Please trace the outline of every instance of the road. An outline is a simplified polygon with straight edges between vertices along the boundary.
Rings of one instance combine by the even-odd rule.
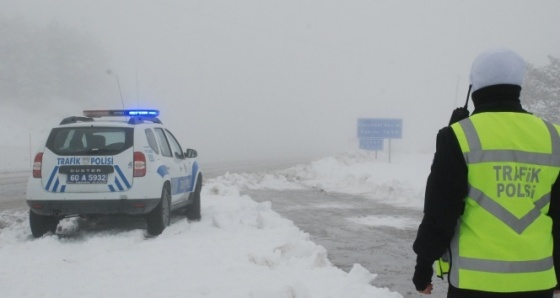
[[[21,172],[0,172],[0,212],[8,210],[27,210],[27,206],[25,202],[25,196],[27,180],[29,179],[31,172],[19,171]],[[242,161],[236,162],[202,163],[201,168],[204,169],[204,179],[211,179],[229,172],[247,172],[268,171],[286,168],[299,163],[306,162],[301,160],[284,160],[275,162],[265,161],[254,163],[249,163]]]
[[[401,217],[420,221],[421,212],[415,209],[397,208],[393,206],[355,196],[326,192],[315,189],[305,190],[247,190],[243,192],[258,202],[270,201],[274,210],[291,221],[302,230],[310,235],[311,240],[327,249],[330,261],[336,266],[348,272],[356,262],[378,275],[372,284],[377,287],[385,287],[398,292],[405,297],[431,297],[436,298],[445,297],[446,283],[438,279],[434,280],[434,292],[431,296],[420,295],[414,290],[411,280],[415,256],[411,248],[416,232],[415,228],[372,227],[353,222],[347,219],[377,215]],[[0,173],[0,215],[5,211],[27,211],[25,200],[25,186],[29,175],[23,171],[15,173]],[[275,163],[261,163],[249,165],[245,163],[226,163],[204,164],[205,179],[214,178],[227,172],[243,172],[270,171],[287,168],[301,161],[284,161]],[[0,228],[4,220],[0,219]]]
[[[0,212],[7,210],[23,210],[27,209],[27,205],[25,203],[25,198],[26,184],[29,177],[30,173],[24,172],[13,172],[11,173],[0,173]]]
[[[419,222],[421,218],[421,212],[414,209],[400,208],[359,197],[333,193],[328,193],[318,190],[284,190],[280,191],[264,190],[244,192],[256,201],[270,201],[273,209],[284,217],[291,220],[302,230],[309,234],[312,241],[326,248],[331,262],[336,266],[346,271],[350,270],[354,264],[358,263],[373,273],[378,274],[373,283],[376,287],[385,287],[398,292],[405,297],[446,297],[447,284],[439,279],[434,280],[434,292],[429,296],[418,294],[415,290],[411,281],[415,260],[415,256],[411,247],[416,235],[416,228],[373,227],[355,223],[347,218],[371,216],[391,216],[414,219]]]

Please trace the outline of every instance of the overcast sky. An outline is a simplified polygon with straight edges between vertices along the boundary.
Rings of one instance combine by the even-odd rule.
[[[288,158],[306,156],[317,157],[355,149],[357,118],[403,118],[403,139],[391,141],[393,150],[433,151],[436,131],[446,125],[453,108],[463,104],[468,87],[470,64],[477,54],[488,47],[505,46],[514,49],[529,62],[538,65],[546,65],[548,54],[560,58],[560,41],[558,37],[560,1],[515,1],[511,0],[431,1],[317,0],[252,1],[110,0],[0,0],[0,15],[17,16],[43,24],[53,20],[92,35],[109,55],[111,63],[98,73],[112,81],[118,75],[126,107],[139,105],[161,109],[161,119],[172,127],[185,147],[196,148],[204,161],[256,158]],[[121,108],[121,102],[116,81],[114,98],[101,99],[90,107]]]

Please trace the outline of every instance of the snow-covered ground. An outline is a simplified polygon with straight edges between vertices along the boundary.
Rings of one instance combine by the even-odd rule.
[[[332,266],[324,248],[310,241],[309,235],[301,231],[291,222],[272,211],[270,203],[258,203],[240,193],[243,188],[256,189],[292,189],[313,187],[329,191],[363,195],[374,200],[383,199],[398,206],[421,208],[423,189],[431,160],[432,154],[394,154],[389,164],[385,156],[376,159],[375,154],[361,151],[347,153],[278,171],[262,173],[230,173],[205,182],[202,197],[202,209],[203,219],[199,222],[189,222],[178,214],[173,224],[157,238],[145,238],[143,228],[97,230],[77,232],[79,221],[75,219],[65,219],[59,227],[61,234],[34,239],[30,235],[26,213],[11,211],[0,214],[0,289],[2,297],[243,297],[251,298],[325,297],[403,297],[398,293],[372,286],[370,282],[376,277],[377,272],[369,272],[357,263],[349,273]],[[368,217],[350,220],[370,226],[388,225],[410,227],[418,224],[392,217]]]

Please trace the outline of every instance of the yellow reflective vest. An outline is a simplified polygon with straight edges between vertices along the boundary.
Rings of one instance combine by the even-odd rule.
[[[457,224],[455,233],[450,245],[451,265],[449,276],[450,283],[457,288],[501,293],[545,290],[555,288],[556,280],[553,262],[552,220],[548,215],[551,188],[560,173],[560,128],[530,114],[507,112],[476,114],[451,126],[458,140],[468,168],[469,193],[465,200],[465,209]]]

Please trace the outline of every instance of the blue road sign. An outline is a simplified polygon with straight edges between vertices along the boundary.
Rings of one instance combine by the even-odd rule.
[[[358,138],[363,138],[398,139],[402,138],[402,119],[394,119],[372,118],[358,118],[358,129],[357,134]]]
[[[359,139],[360,145],[360,149],[374,151],[378,151],[383,150],[384,139],[370,138],[361,138]]]

